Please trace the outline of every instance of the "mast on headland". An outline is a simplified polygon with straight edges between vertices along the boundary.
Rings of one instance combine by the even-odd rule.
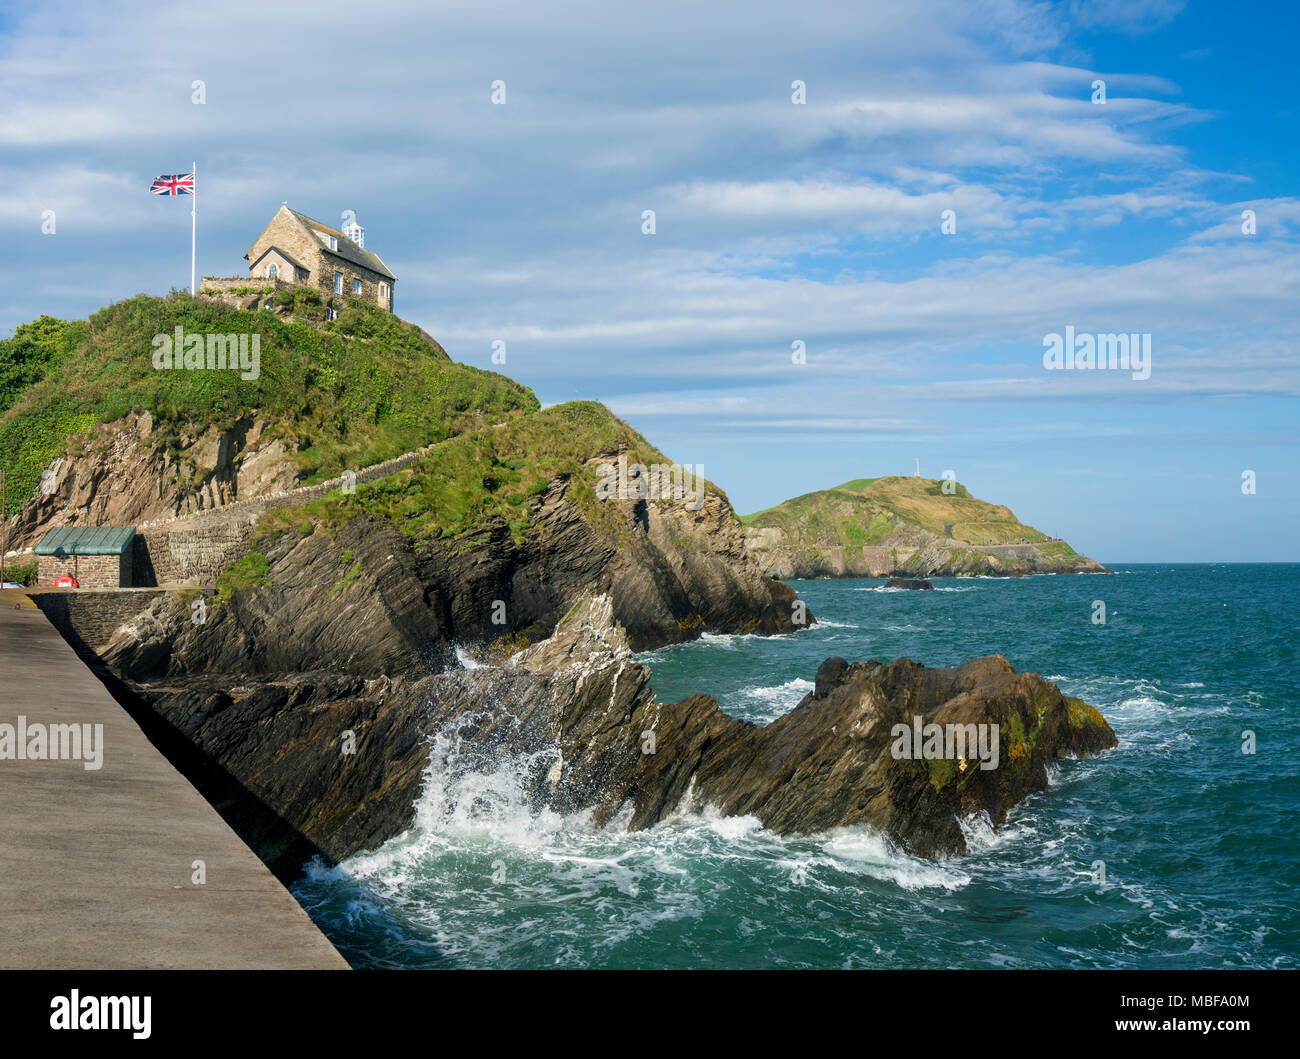
[[[195,160],[192,164],[193,187],[192,196],[192,244],[191,267],[191,296],[195,296],[196,288],[195,282],[196,266],[196,216],[197,194],[197,164]]]

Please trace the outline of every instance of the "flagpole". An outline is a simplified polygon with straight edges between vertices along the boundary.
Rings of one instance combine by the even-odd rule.
[[[197,165],[195,161],[192,165],[193,182],[192,205],[192,244],[191,267],[191,296],[195,296],[196,226],[197,184]]]

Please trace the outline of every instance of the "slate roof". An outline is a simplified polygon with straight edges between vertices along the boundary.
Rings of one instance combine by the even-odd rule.
[[[358,246],[339,230],[289,208],[284,207],[301,223],[313,230],[319,230],[336,237],[338,250],[332,250],[322,243],[321,250],[326,253],[332,253],[348,262],[371,270],[395,282],[396,277],[375,253]]]
[[[89,527],[59,526],[49,530],[34,549],[36,555],[120,555],[126,551],[137,532],[133,526],[119,527],[107,526]]]

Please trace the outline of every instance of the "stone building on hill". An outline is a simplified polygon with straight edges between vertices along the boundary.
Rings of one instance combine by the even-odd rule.
[[[203,277],[202,288],[212,291],[244,290],[257,285],[248,281],[261,279],[269,289],[292,285],[313,287],[321,292],[332,309],[341,308],[347,297],[358,297],[390,311],[394,310],[396,277],[377,255],[364,247],[364,230],[351,214],[348,223],[340,230],[295,211],[283,203],[244,256],[249,263],[248,278]]]

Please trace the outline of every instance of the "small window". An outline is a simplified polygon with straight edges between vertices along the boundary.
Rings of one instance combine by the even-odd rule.
[[[388,305],[389,289],[387,283],[380,282],[379,287],[379,294],[378,299],[380,305]]]
[[[334,275],[334,289],[335,293],[342,293],[343,289],[343,277],[341,272],[335,270]]]
[[[362,281],[359,279],[354,279],[352,285],[353,294],[359,296],[362,294]]]
[[[278,265],[273,263],[268,267],[268,277],[273,279],[278,278],[279,272]]]

